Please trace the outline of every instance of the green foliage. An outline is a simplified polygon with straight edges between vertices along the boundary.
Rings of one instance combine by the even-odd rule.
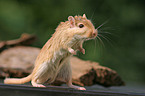
[[[99,62],[104,65],[116,70],[126,81],[132,82],[136,82],[145,83],[145,69],[144,71],[145,65],[145,42],[144,44],[145,38],[145,18],[144,20],[145,14],[145,5],[144,7],[145,1],[143,0],[112,0],[1,0],[0,3],[0,40],[5,40],[18,38],[22,33],[29,33],[34,34],[38,36],[39,41],[36,42],[34,46],[41,47],[43,46],[45,42],[49,39],[54,32],[59,22],[67,20],[67,16],[82,15],[84,12],[90,20],[93,22],[96,28],[104,22],[108,20],[108,22],[99,29],[103,34],[104,38],[100,37],[104,42],[104,46],[98,39],[85,42],[84,47],[86,50],[85,56],[80,53],[78,55],[80,58]],[[108,31],[111,34],[107,34]]]

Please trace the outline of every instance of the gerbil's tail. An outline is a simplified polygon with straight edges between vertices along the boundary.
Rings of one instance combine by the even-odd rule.
[[[23,84],[30,81],[32,76],[32,74],[31,74],[28,76],[20,79],[18,78],[6,78],[4,81],[5,84]]]

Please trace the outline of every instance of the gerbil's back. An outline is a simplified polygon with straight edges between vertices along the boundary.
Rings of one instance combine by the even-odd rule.
[[[37,57],[35,62],[35,66],[43,63],[49,59],[52,58],[52,51],[53,51],[51,47],[51,45],[52,39],[50,38],[42,48],[40,51],[40,52]]]
[[[63,38],[60,34],[62,33],[56,31],[52,36],[46,43],[42,48],[39,54],[36,59],[35,63],[35,67],[37,65],[39,65],[45,62],[46,61],[51,61],[53,59],[56,52],[61,51],[59,50],[63,47],[62,44],[63,46],[62,39]]]

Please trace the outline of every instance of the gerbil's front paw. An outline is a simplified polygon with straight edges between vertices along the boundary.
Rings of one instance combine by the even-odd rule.
[[[34,87],[47,87],[41,84],[39,84],[37,83],[32,81],[33,88]]]
[[[83,87],[75,86],[76,85],[71,85],[68,87],[73,88],[79,90],[87,90]]]
[[[47,87],[41,84],[33,84],[33,87]]]
[[[87,90],[83,87],[78,87],[80,88],[76,88],[79,90]]]
[[[68,50],[71,54],[76,55],[76,51],[74,49],[70,48]]]
[[[84,48],[80,48],[79,51],[83,53],[84,55],[85,53],[85,49]]]

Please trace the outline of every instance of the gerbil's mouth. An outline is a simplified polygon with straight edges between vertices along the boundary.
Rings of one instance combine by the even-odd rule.
[[[97,37],[98,33],[98,31],[96,30],[93,32],[92,32],[86,40],[96,39],[95,38]]]
[[[92,32],[89,32],[91,33],[86,35],[88,36],[84,36],[80,35],[82,36],[78,35],[74,35],[74,38],[80,40],[80,39],[85,41],[95,39],[97,37],[98,33],[98,31],[96,30]]]
[[[88,38],[86,39],[84,40],[86,41],[91,40],[93,38]]]
[[[86,38],[85,41],[91,40],[96,38],[97,37],[93,37],[89,38]]]

